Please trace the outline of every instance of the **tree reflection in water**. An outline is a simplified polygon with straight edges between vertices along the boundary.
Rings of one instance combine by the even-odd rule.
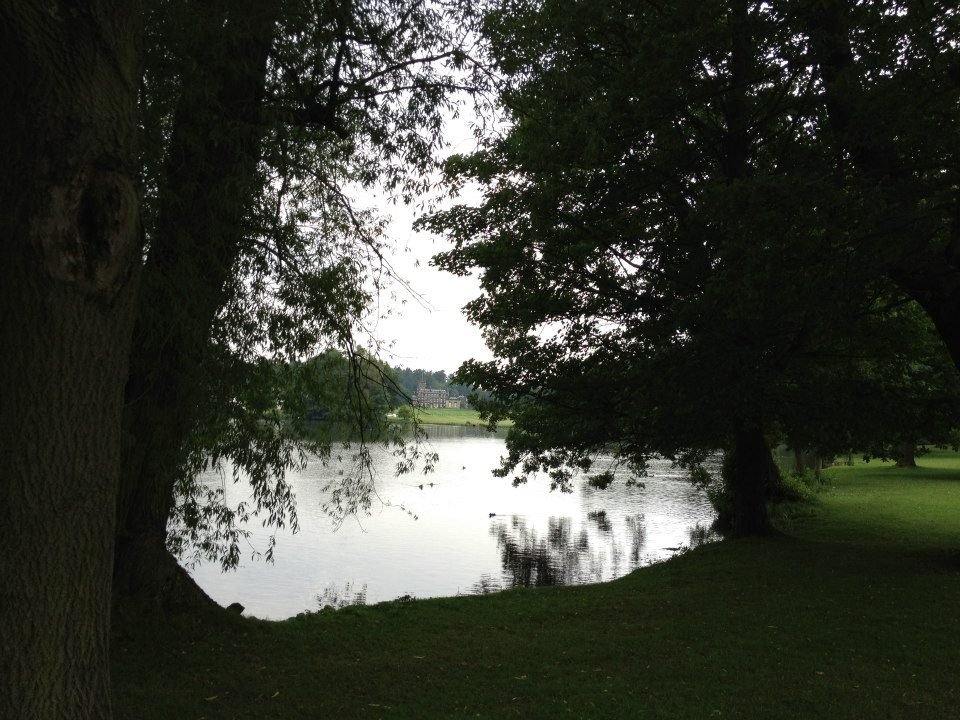
[[[523,516],[512,516],[509,522],[495,521],[489,531],[497,539],[503,570],[503,587],[565,585],[598,582],[620,576],[640,565],[645,539],[643,514],[625,517],[626,547],[617,539],[610,522],[602,510],[588,514],[600,532],[599,543],[591,544],[591,536],[585,527],[576,532],[570,517],[549,517],[546,532],[542,535],[529,526]],[[485,576],[471,590],[476,593],[485,593],[500,589],[492,578]],[[625,554],[627,558],[627,568],[623,567]]]
[[[595,522],[599,530],[603,532],[608,533],[612,531],[612,525],[608,518],[605,510],[595,510],[597,511],[592,511],[587,514],[587,518]]]
[[[688,547],[692,549],[711,542],[719,540],[721,536],[711,527],[698,523],[688,530]]]
[[[641,553],[646,541],[646,532],[644,522],[644,516],[640,513],[639,515],[629,516],[625,518],[625,523],[629,534],[630,542],[630,561],[633,567],[639,566],[641,559]]]

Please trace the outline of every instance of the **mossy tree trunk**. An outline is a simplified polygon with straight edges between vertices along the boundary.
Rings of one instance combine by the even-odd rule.
[[[160,191],[157,222],[144,272],[142,299],[136,325],[124,423],[125,437],[115,572],[116,602],[132,601],[140,611],[152,612],[168,606],[211,602],[166,550],[167,524],[173,508],[175,485],[184,460],[184,451],[204,400],[204,360],[213,320],[225,301],[226,288],[244,240],[246,216],[252,196],[263,135],[262,107],[267,59],[278,12],[278,4],[247,0],[210,5],[207,12],[192,19],[196,26],[189,73],[185,72],[175,117],[164,184]]]
[[[111,716],[108,653],[111,577],[115,528],[114,506],[120,469],[123,398],[141,255],[134,140],[136,130],[137,40],[141,15],[137,2],[28,3],[0,2],[0,104],[5,110],[0,139],[0,388],[0,531],[4,543],[0,571],[0,718],[107,718]]]

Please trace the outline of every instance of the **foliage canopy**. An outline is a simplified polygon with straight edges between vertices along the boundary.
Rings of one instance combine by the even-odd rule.
[[[302,405],[308,397],[319,406],[343,392],[352,435],[363,442],[383,416],[370,384],[382,368],[358,339],[366,334],[373,297],[399,287],[385,253],[384,218],[355,201],[359,191],[385,193],[407,203],[418,197],[435,166],[445,114],[455,112],[451,94],[480,87],[469,51],[469,14],[457,4],[419,0],[366,0],[324,3],[300,0],[197,3],[184,0],[167,0],[151,5],[140,102],[143,214],[146,238],[143,293],[127,397],[127,432],[134,437],[119,513],[127,518],[121,537],[165,530],[169,548],[235,564],[239,554],[240,520],[257,511],[272,525],[296,524],[295,500],[283,475],[303,465],[309,452],[326,455],[330,442],[304,433]],[[198,472],[215,467],[249,479],[254,497],[243,507],[225,507],[220,490],[197,482]],[[319,387],[306,361],[333,348],[349,359],[347,386]],[[371,499],[360,450],[352,495],[330,505],[334,513],[362,512]]]
[[[455,243],[435,261],[455,274],[480,270],[483,294],[468,307],[469,317],[483,327],[497,360],[465,363],[458,377],[497,395],[485,408],[494,417],[508,413],[515,419],[502,472],[547,470],[561,488],[570,481],[570,468],[587,469],[597,449],[615,447],[616,457],[642,473],[645,458],[657,452],[694,465],[708,448],[748,446],[758,453],[770,436],[782,435],[798,445],[831,450],[889,432],[893,422],[861,422],[856,397],[890,398],[897,377],[913,391],[936,375],[936,391],[957,399],[955,371],[909,380],[920,365],[949,367],[942,344],[931,341],[927,321],[897,309],[905,302],[894,271],[919,243],[933,256],[953,222],[946,196],[956,185],[950,150],[929,140],[893,102],[905,103],[908,84],[920,78],[931,124],[957,94],[947,62],[937,52],[958,60],[956,16],[944,8],[906,2],[890,13],[887,3],[861,3],[845,14],[840,3],[755,3],[744,0],[620,5],[550,0],[495,3],[484,18],[484,35],[501,78],[500,99],[510,127],[471,156],[454,158],[446,169],[453,189],[472,183],[482,189],[482,202],[436,213],[424,223]],[[862,146],[895,135],[899,161],[916,154],[929,159],[934,170],[918,164],[902,182],[877,182],[855,158],[838,124],[831,82],[834,71],[822,51],[825,22],[839,14],[852,24],[840,40],[854,54],[869,104],[857,107]],[[754,461],[753,487],[769,484],[768,461]],[[825,428],[850,425],[854,432],[832,438]],[[916,204],[905,209],[902,193],[909,184]]]

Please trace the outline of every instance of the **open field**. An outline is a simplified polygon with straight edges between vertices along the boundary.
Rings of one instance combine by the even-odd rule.
[[[114,642],[115,711],[119,718],[551,718],[957,718],[960,694],[960,456],[941,451],[919,458],[921,469],[902,470],[875,462],[830,470],[831,486],[815,503],[794,510],[777,538],[730,541],[706,546],[608,584],[567,588],[520,589],[488,596],[398,602],[311,615],[275,624],[225,614],[177,617],[168,628],[120,628]]]

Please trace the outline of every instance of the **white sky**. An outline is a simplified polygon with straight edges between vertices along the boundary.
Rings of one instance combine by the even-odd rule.
[[[394,270],[420,296],[419,300],[400,288],[396,290],[394,299],[384,294],[380,299],[380,315],[389,314],[377,322],[373,329],[374,336],[382,345],[380,352],[382,358],[394,366],[453,372],[464,361],[471,358],[490,359],[492,355],[485,345],[479,329],[468,321],[462,313],[463,305],[481,294],[477,278],[455,276],[430,265],[430,257],[450,247],[445,239],[413,230],[412,225],[417,216],[413,207],[374,201],[380,211],[392,218],[387,232],[390,244],[395,250],[390,260]],[[468,123],[474,118],[467,106],[462,106],[462,118],[448,120],[446,127],[447,154],[471,152],[475,145]],[[467,201],[471,197],[465,194],[460,201]]]
[[[392,257],[391,262],[397,275],[402,278],[420,295],[419,299],[398,287],[393,298],[385,296],[380,301],[381,314],[389,311],[389,316],[379,320],[373,331],[377,340],[384,344],[381,354],[392,366],[443,370],[451,374],[464,360],[472,358],[489,359],[491,354],[483,342],[480,331],[463,316],[462,309],[467,302],[480,294],[479,284],[475,278],[454,276],[429,265],[430,257],[449,246],[443,239],[416,232],[411,228],[414,217],[411,209],[392,207],[393,220],[388,231],[392,243],[401,250]]]

